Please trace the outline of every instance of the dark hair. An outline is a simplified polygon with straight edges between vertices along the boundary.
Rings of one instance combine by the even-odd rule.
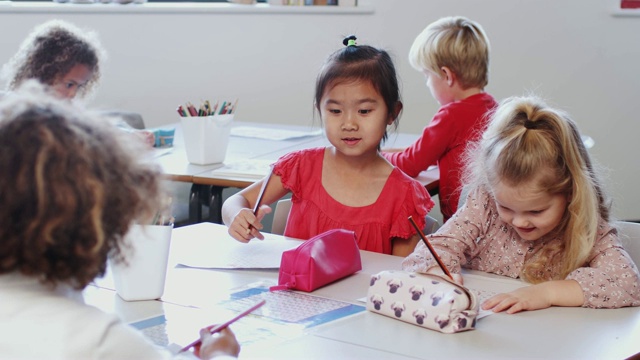
[[[7,95],[0,106],[0,145],[0,240],[0,274],[17,272],[40,279],[44,283],[55,284],[64,282],[80,289],[105,272],[107,255],[111,254],[121,260],[120,250],[124,237],[133,221],[150,221],[163,202],[159,170],[153,165],[141,162],[139,154],[141,150],[131,136],[83,110],[50,98],[44,94],[22,94],[18,92]]]
[[[351,81],[369,81],[382,97],[385,102],[389,116],[393,118],[396,128],[401,109],[401,99],[399,83],[394,64],[388,52],[368,45],[355,45],[356,36],[351,35],[342,40],[345,47],[331,54],[325,62],[316,80],[315,95],[315,108],[321,114],[321,100],[328,87],[335,86],[338,82]],[[386,131],[382,141],[387,139]]]
[[[52,85],[55,81],[69,73],[72,68],[78,64],[87,66],[91,71],[91,77],[81,91],[83,95],[90,91],[100,78],[100,63],[104,53],[96,34],[90,31],[83,31],[70,23],[59,20],[52,20],[37,26],[23,42],[19,50],[5,66],[3,70],[9,81],[8,88],[12,90],[16,88],[26,80],[33,79],[47,85]]]

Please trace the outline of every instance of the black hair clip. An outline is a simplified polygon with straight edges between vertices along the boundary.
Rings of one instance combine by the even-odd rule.
[[[357,39],[355,35],[348,35],[343,41],[343,45],[347,46],[354,46],[356,45],[356,41]]]

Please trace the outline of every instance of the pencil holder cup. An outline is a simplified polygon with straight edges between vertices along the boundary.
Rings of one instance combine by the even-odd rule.
[[[116,292],[121,298],[127,301],[146,300],[152,300],[160,298],[164,291],[171,237],[173,225],[133,225],[125,237],[121,251],[124,256],[124,262],[117,262],[110,258],[108,263],[112,273]]]
[[[230,134],[231,127],[234,114],[223,114],[219,115],[196,117],[181,117],[181,122],[183,131],[185,147],[188,161],[193,164],[202,165],[221,163],[225,160]]]

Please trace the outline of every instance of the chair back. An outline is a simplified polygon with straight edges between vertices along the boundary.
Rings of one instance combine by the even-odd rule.
[[[425,226],[423,230],[424,234],[427,235],[433,233],[438,230],[440,226],[438,220],[428,215],[425,218]]]
[[[618,234],[619,238],[625,249],[628,253],[636,265],[640,266],[640,223],[628,222],[622,221],[618,221],[615,225],[617,226],[619,231]]]
[[[283,235],[285,230],[289,212],[292,204],[290,199],[282,199],[277,202],[275,208],[271,230],[271,233],[279,235]]]

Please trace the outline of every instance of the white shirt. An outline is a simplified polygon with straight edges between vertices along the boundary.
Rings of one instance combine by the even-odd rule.
[[[63,284],[54,288],[41,284],[37,279],[18,274],[0,275],[0,359],[164,359],[172,356],[169,352],[153,344],[139,332],[121,321],[114,315],[105,313],[91,306],[85,304],[81,292]]]

